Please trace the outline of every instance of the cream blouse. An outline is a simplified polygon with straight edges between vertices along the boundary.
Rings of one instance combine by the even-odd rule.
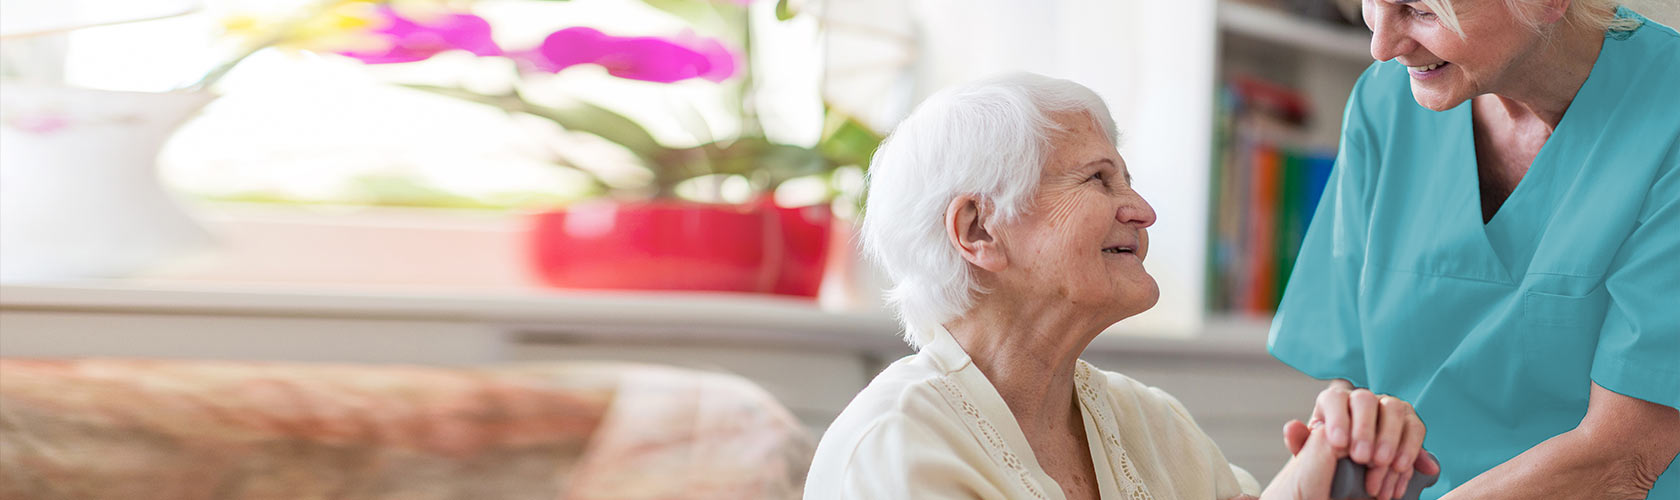
[[[1065,500],[1059,485],[1043,470],[1004,400],[948,332],[940,328],[918,354],[899,360],[883,371],[852,401],[822,437],[806,482],[805,499],[1004,499]],[[1080,360],[1075,375],[1079,404],[1102,499],[1224,500],[1244,494],[1259,495],[1260,487],[1250,474],[1229,462],[1173,396],[1116,373],[1101,371]]]

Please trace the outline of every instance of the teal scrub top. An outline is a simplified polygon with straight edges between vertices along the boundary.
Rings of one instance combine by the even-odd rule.
[[[1619,394],[1680,408],[1680,34],[1624,8],[1617,15],[1645,21],[1636,31],[1609,33],[1587,80],[1517,187],[1491,220],[1483,224],[1470,103],[1439,113],[1419,106],[1411,96],[1406,68],[1394,61],[1375,63],[1362,75],[1348,102],[1338,158],[1272,325],[1268,348],[1277,359],[1315,378],[1346,378],[1356,385],[1411,401],[1428,427],[1425,448],[1438,456],[1445,470],[1439,483],[1422,497],[1433,499],[1549,438],[1576,427],[1586,413],[1591,381]],[[1670,466],[1648,498],[1680,499],[1680,466]]]

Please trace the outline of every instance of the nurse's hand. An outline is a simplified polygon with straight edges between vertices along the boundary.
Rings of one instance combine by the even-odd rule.
[[[1400,496],[1416,470],[1431,475],[1439,474],[1439,465],[1421,452],[1426,428],[1409,403],[1391,396],[1379,396],[1365,389],[1354,388],[1347,380],[1336,380],[1318,396],[1310,421],[1323,424],[1329,446],[1356,462],[1367,466],[1366,492],[1381,500]],[[1286,427],[1285,438],[1291,454],[1297,454],[1307,440],[1307,433]]]

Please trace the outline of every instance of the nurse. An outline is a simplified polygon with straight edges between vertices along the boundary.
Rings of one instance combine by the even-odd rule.
[[[1680,499],[1680,468],[1670,466],[1680,448],[1680,222],[1680,33],[1607,0],[1364,0],[1363,17],[1374,33],[1371,50],[1377,61],[1360,78],[1347,104],[1339,156],[1272,327],[1268,346],[1275,357],[1313,377],[1332,380],[1330,394],[1366,390],[1412,402],[1429,429],[1423,446],[1437,456],[1444,473],[1424,499],[1625,498]],[[1347,446],[1355,460],[1397,471],[1373,490],[1388,491],[1407,474],[1392,456],[1393,440],[1378,430],[1369,392],[1363,409],[1335,411],[1334,396],[1321,412],[1334,444]]]

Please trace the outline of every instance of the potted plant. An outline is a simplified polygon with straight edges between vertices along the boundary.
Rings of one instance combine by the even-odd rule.
[[[746,1],[649,0],[645,3],[716,31],[713,38],[689,31],[661,36],[616,36],[585,25],[556,30],[531,47],[503,47],[494,40],[492,23],[471,12],[471,4],[334,0],[312,17],[278,23],[236,18],[228,23],[229,32],[250,40],[248,53],[267,46],[282,45],[354,58],[373,65],[418,62],[448,51],[464,51],[482,58],[503,58],[512,86],[496,91],[446,85],[404,84],[409,88],[495,107],[508,113],[546,119],[565,131],[588,133],[624,148],[649,175],[641,186],[613,186],[583,169],[604,196],[592,201],[533,214],[529,238],[531,266],[543,281],[558,287],[762,292],[814,297],[820,284],[833,217],[825,203],[800,207],[777,206],[773,194],[785,182],[795,178],[832,175],[841,166],[865,167],[881,136],[859,122],[827,108],[822,138],[811,146],[783,144],[767,138],[752,109],[753,71]],[[742,123],[741,133],[691,146],[664,145],[639,122],[603,106],[577,100],[555,105],[532,97],[549,77],[579,65],[598,65],[619,79],[662,84],[695,80],[734,88]],[[737,203],[707,203],[681,198],[680,187],[701,178],[744,180],[752,196]],[[207,86],[238,62],[237,58],[206,77],[198,86]],[[777,5],[778,18],[794,16],[785,3]]]

